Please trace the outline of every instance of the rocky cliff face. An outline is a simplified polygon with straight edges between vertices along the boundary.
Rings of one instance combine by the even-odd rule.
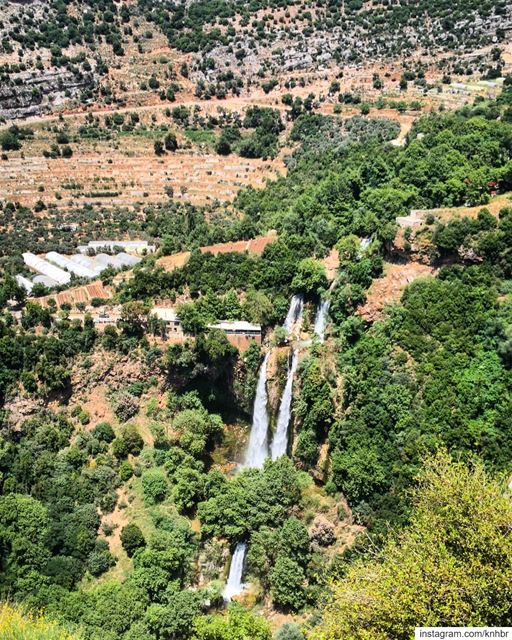
[[[83,89],[95,87],[95,79],[93,74],[75,74],[67,70],[54,69],[37,72],[31,71],[21,72],[11,75],[8,80],[0,83],[0,116],[8,120],[39,115],[62,103],[71,98],[77,97]]]

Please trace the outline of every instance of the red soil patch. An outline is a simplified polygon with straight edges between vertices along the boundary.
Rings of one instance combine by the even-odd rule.
[[[158,259],[156,264],[163,267],[167,271],[172,271],[173,269],[182,267],[187,262],[191,252],[181,252],[169,256],[165,256]]]
[[[268,244],[276,240],[277,235],[271,232],[267,236],[263,236],[252,239],[228,243],[219,243],[212,245],[199,248],[202,253],[211,253],[215,255],[232,252],[242,252],[246,251],[250,254],[255,255],[261,255]],[[161,266],[168,271],[181,267],[186,263],[190,255],[190,252],[182,252],[160,258],[156,262],[157,266]],[[125,271],[122,275],[126,275]]]
[[[368,291],[366,303],[357,310],[358,315],[367,321],[373,322],[380,318],[385,305],[399,300],[402,294],[403,289],[417,278],[427,276],[433,274],[434,270],[431,266],[426,265],[415,262],[411,262],[404,264],[394,264],[388,263],[385,267],[385,272],[384,276],[376,280],[374,280]]]
[[[250,254],[257,255],[261,255],[267,245],[275,240],[277,236],[274,234],[268,234],[270,235],[260,237],[246,241],[245,240],[229,243],[220,243],[200,248],[201,253],[210,253],[217,255],[221,253],[238,252],[242,252],[246,251]]]
[[[81,302],[88,304],[94,298],[110,299],[112,293],[99,281],[95,281],[89,284],[67,290],[59,293],[53,294],[39,298],[32,298],[31,301],[47,307],[49,299],[53,299],[59,307],[64,303],[68,303],[72,305]]]
[[[329,282],[333,281],[336,275],[336,273],[339,267],[339,253],[337,249],[333,248],[326,258],[324,258],[323,263],[325,267],[326,271],[326,275]]]

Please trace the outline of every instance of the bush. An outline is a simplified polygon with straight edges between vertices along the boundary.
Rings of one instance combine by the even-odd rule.
[[[121,464],[119,468],[119,476],[121,480],[121,481],[125,482],[129,480],[133,475],[133,468],[129,462],[125,460]]]
[[[122,391],[114,397],[113,404],[113,409],[115,414],[121,422],[126,422],[135,415],[136,415],[139,409],[139,402],[134,396],[124,391]]]
[[[40,614],[27,614],[24,610],[19,607],[6,604],[0,604],[0,626],[3,638],[7,639],[40,640],[74,640],[74,636],[70,635],[64,628],[47,619]]]
[[[121,542],[124,549],[129,557],[132,557],[137,550],[147,545],[141,530],[136,524],[131,523],[122,528],[121,534]]]
[[[0,145],[2,150],[6,151],[13,150],[17,150],[21,148],[21,145],[18,138],[15,134],[8,130],[0,134]]]
[[[106,422],[100,422],[93,428],[91,432],[94,437],[100,441],[104,442],[109,443],[113,441],[115,437],[114,431],[110,423]]]
[[[305,575],[299,564],[293,560],[285,556],[280,556],[270,574],[271,592],[274,605],[279,609],[296,611],[303,607],[305,603],[305,595],[304,588]]]
[[[158,469],[151,469],[144,472],[141,477],[144,496],[149,504],[154,504],[163,501],[167,495],[168,487],[167,480],[164,472]]]
[[[111,567],[115,565],[116,561],[115,557],[107,550],[95,550],[90,555],[87,561],[87,568],[93,576],[97,577],[107,571]]]
[[[173,132],[168,132],[164,139],[164,141],[165,149],[173,152],[177,150],[178,148],[178,142],[176,136]]]
[[[78,416],[78,419],[82,425],[86,425],[89,424],[90,420],[90,415],[87,411],[83,410],[82,410]]]
[[[299,625],[295,623],[285,623],[278,631],[274,636],[274,640],[305,640],[305,636],[301,629]]]

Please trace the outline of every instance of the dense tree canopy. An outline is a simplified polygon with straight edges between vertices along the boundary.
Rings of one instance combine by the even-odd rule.
[[[427,461],[421,473],[410,524],[403,532],[385,546],[378,560],[357,562],[335,586],[332,601],[318,630],[313,631],[312,638],[333,640],[337,638],[394,638],[407,640],[416,626],[498,626],[508,624],[511,615],[512,553],[509,531],[512,518],[512,508],[500,482],[488,476],[479,462],[467,468],[463,463],[452,461],[446,453],[441,452]]]

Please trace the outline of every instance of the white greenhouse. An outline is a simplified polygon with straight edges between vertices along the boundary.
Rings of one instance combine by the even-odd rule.
[[[66,269],[70,272],[73,273],[79,277],[90,278],[96,278],[97,273],[91,269],[83,266],[72,261],[71,259],[56,252],[53,251],[46,254],[47,260],[61,267]]]
[[[117,269],[123,266],[120,260],[118,260],[117,256],[105,254],[106,253],[100,253],[95,256],[95,263],[102,266],[102,268],[106,268],[106,267],[110,266]]]
[[[23,287],[27,292],[27,293],[31,293],[33,287],[33,283],[28,279],[20,274],[15,276],[15,278],[18,285]]]
[[[116,256],[123,266],[134,266],[139,263],[141,259],[123,252],[121,252]]]
[[[138,240],[134,241],[108,240],[101,240],[99,241],[91,241],[85,246],[79,246],[77,250],[83,253],[87,253],[88,249],[92,249],[96,250],[107,248],[112,250],[116,247],[121,248],[128,252],[137,254],[148,253],[153,253],[156,249],[155,245],[151,245],[146,241]]]
[[[42,275],[50,277],[57,283],[62,285],[64,284],[68,284],[71,278],[70,274],[58,267],[42,259],[30,252],[26,252],[22,254],[25,263],[29,268]]]
[[[33,277],[33,283],[36,284],[41,284],[49,288],[54,288],[52,287],[58,286],[59,283],[52,278],[48,276],[40,275]]]
[[[76,264],[80,265],[89,269],[94,272],[96,276],[99,276],[104,269],[105,269],[106,265],[97,262],[93,259],[81,254],[75,254],[70,257],[70,260]]]

